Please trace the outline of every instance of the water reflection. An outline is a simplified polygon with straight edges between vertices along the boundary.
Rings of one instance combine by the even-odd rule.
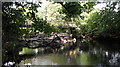
[[[29,54],[29,53],[33,54],[33,56],[29,58],[25,58],[25,59],[21,61],[19,65],[120,65],[120,53],[118,48],[117,50],[118,46],[117,46],[116,50],[112,50],[116,48],[114,47],[110,47],[114,45],[115,46],[114,44],[110,46],[105,46],[105,44],[101,44],[97,42],[92,42],[88,43],[88,42],[83,44],[81,43],[80,42],[78,48],[77,46],[74,50],[72,49],[73,50],[68,50],[57,53],[52,53],[46,52],[43,48],[33,49],[23,48],[22,52],[24,52],[21,54]],[[83,45],[87,44],[87,45],[82,47],[81,44]],[[84,47],[89,47],[85,49],[87,50],[84,50]]]

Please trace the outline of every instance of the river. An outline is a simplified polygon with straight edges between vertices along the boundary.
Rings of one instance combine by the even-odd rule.
[[[72,46],[71,45],[72,49],[68,49],[57,52],[49,52],[49,50],[45,50],[44,48],[38,48],[34,49],[26,48],[26,47],[21,49],[23,50],[19,52],[19,56],[20,55],[22,59],[18,65],[120,65],[120,48],[119,43],[113,43],[109,42],[105,43],[101,43],[96,41],[91,41],[93,42],[78,43],[80,42],[75,43],[78,45],[76,46]]]

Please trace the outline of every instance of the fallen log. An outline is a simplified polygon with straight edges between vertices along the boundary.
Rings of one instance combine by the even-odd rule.
[[[62,46],[67,46],[64,44],[67,44],[68,42],[68,44],[73,42],[72,37],[71,39],[70,35],[62,33],[58,33],[60,34],[56,33],[54,34],[49,37],[43,37],[45,38],[41,37],[27,38],[20,39],[20,42],[23,42],[24,40],[25,44],[24,45],[29,48],[35,49],[36,48],[41,48],[42,47],[47,48],[47,47],[52,49],[52,50],[57,52],[58,51],[59,51]]]

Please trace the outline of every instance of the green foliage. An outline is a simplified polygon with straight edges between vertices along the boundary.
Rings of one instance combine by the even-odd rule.
[[[114,4],[116,3],[113,3],[108,7],[107,7],[103,10],[94,10],[89,13],[83,13],[83,15],[80,15],[84,17],[83,20],[81,17],[78,21],[78,22],[80,26],[79,26],[81,30],[81,33],[86,35],[89,36],[96,38],[101,37],[107,37],[118,38],[120,34],[119,30],[120,32],[119,26],[120,28],[120,19],[119,21],[120,14],[118,10],[118,12],[114,11],[115,7],[115,6]]]
[[[119,38],[120,32],[120,10],[116,12],[116,10],[115,12],[117,2],[113,2],[112,4],[108,4],[107,7],[102,10],[97,10],[93,9],[93,6],[97,3],[92,2],[88,2],[82,5],[80,2],[68,2],[62,3],[63,2],[53,3],[54,2],[47,4],[47,6],[43,8],[43,6],[39,5],[41,3],[35,3],[37,4],[30,2],[23,3],[25,2],[2,2],[2,42],[3,62],[5,61],[12,60],[16,58],[11,55],[15,54],[13,52],[17,49],[15,48],[19,47],[17,41],[18,43],[18,40],[19,36],[23,36],[29,37],[31,32],[36,33],[34,34],[44,33],[48,35],[53,32],[57,32],[70,33],[70,30],[68,29],[63,30],[64,23],[63,25],[63,23],[59,24],[60,23],[54,23],[57,21],[63,21],[65,22],[72,21],[72,23],[76,22],[76,25],[73,26],[77,26],[77,32],[78,32],[84,35],[89,36],[94,38],[105,37]],[[70,24],[71,23],[67,23],[68,27]],[[46,21],[51,21],[53,22],[49,22],[49,23]],[[39,11],[38,8],[41,8]],[[12,57],[9,58],[9,56],[12,56]],[[75,35],[76,33],[78,37],[78,35],[76,32]],[[45,19],[43,18],[44,16],[45,18]],[[72,19],[73,17],[73,21]],[[65,49],[67,49],[66,47]],[[60,5],[61,4],[61,7]],[[14,5],[16,6],[13,6]],[[44,10],[41,10],[42,9]],[[52,20],[55,20],[53,21]],[[71,25],[72,27],[72,24]],[[30,26],[32,27],[29,27]]]
[[[63,19],[67,20],[68,22],[71,18],[72,17],[77,17],[75,16],[80,14],[82,10],[81,11],[82,7],[79,2],[66,2],[65,4],[61,3],[59,3],[63,6],[61,11],[60,12],[61,14],[65,14],[66,15]]]
[[[63,24],[61,22],[58,26],[58,30],[59,32],[63,32],[62,28],[63,26]]]
[[[33,31],[38,34],[38,33],[39,32],[43,32],[47,34],[51,34],[49,33],[57,31],[55,29],[55,28],[48,23],[44,20],[41,20],[36,13],[38,12],[37,8],[41,6],[39,4],[35,4],[31,2],[25,2],[27,3],[19,2],[14,2],[16,3],[12,2],[3,2],[2,6],[2,10],[3,14],[2,13],[3,21],[2,19],[3,25],[2,23],[3,29],[3,37],[6,38],[2,40],[5,41],[5,42],[10,40],[14,40],[11,38],[16,38],[14,39],[15,41],[18,37],[19,36],[26,35],[24,36],[29,36],[29,32],[32,31]],[[15,7],[14,9],[12,5],[13,5],[14,3]],[[29,25],[33,27],[29,28],[28,27]],[[35,31],[39,31],[37,32]],[[6,20],[7,19],[9,20]]]
[[[70,16],[74,15],[79,14],[81,13],[81,9],[82,7],[79,2],[66,2],[65,5],[64,5],[66,10],[68,11],[69,15]],[[65,12],[66,14],[66,11],[62,11]]]
[[[10,58],[8,57],[12,55],[9,55],[5,52],[9,52],[10,53],[14,51],[14,47],[15,49],[17,45],[18,47],[18,43],[15,43],[19,41],[18,40],[19,37],[25,35],[23,36],[28,36],[28,38],[30,34],[28,34],[32,31],[33,31],[38,34],[37,31],[39,32],[43,32],[47,34],[50,34],[52,32],[56,32],[55,28],[45,21],[40,19],[36,14],[37,12],[37,8],[40,7],[39,4],[35,4],[30,2],[23,3],[25,2],[2,2],[2,45],[3,49],[2,47],[3,51],[2,50],[3,54],[3,62],[11,60],[15,60],[14,59],[13,57]],[[16,6],[13,6],[14,5]],[[32,27],[29,27],[30,26]]]
[[[3,35],[3,41],[7,41],[14,40],[18,37],[16,36],[20,33],[19,29],[20,31],[19,26],[24,24],[25,22],[24,10],[19,8],[17,9],[12,8],[12,4],[14,3],[10,2],[5,2],[3,3],[2,4],[2,13],[3,11],[2,16],[2,23],[3,29],[2,27],[3,33],[2,31]]]
[[[63,19],[67,20],[68,21],[72,20],[70,19],[73,18],[77,18],[78,16],[79,15],[83,12],[87,12],[88,13],[93,10],[93,6],[95,5],[95,2],[88,2],[83,5],[79,2],[66,2],[65,4],[61,3],[59,3],[63,6],[61,11],[60,12],[61,14],[65,14],[66,15]]]
[[[52,25],[51,27],[49,23],[46,23],[48,22],[41,19],[37,19],[37,22],[34,22],[32,25],[34,29],[34,32],[38,33],[37,32],[37,31],[42,32],[44,32],[46,34],[50,34],[52,32],[56,32],[56,30]]]
[[[93,10],[93,6],[97,3],[93,2],[89,2],[85,3],[82,7],[84,8],[82,8],[82,12],[87,12],[88,13],[92,11]]]

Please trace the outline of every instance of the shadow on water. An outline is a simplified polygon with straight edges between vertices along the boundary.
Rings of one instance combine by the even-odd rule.
[[[119,51],[120,44],[116,42],[115,43],[105,42],[89,41],[82,40],[84,41],[77,40],[77,42],[69,47],[70,48],[64,49],[60,49],[62,50],[56,53],[53,53],[50,49],[40,48],[33,49],[27,48],[22,48],[21,52],[20,50],[19,53],[20,61],[18,65],[107,65],[105,66],[114,65],[118,65],[119,67],[120,63],[120,49]]]

